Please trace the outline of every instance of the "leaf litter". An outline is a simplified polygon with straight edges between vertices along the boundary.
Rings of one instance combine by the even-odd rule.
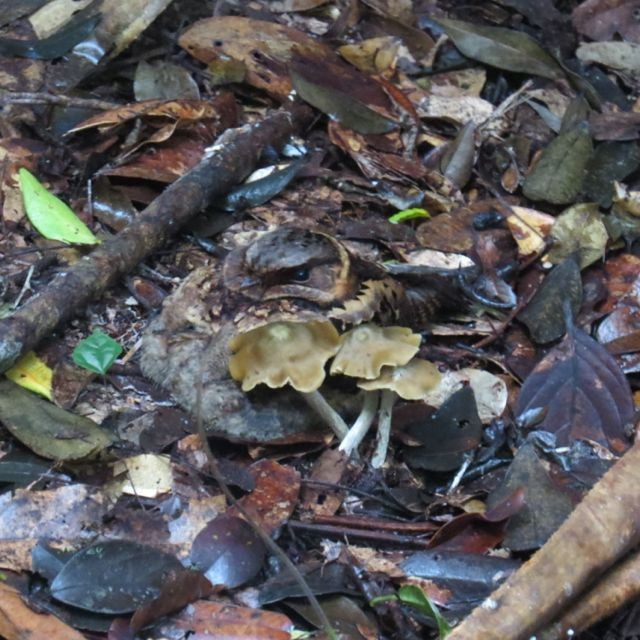
[[[459,10],[450,3],[364,2],[349,7],[326,2],[261,2],[208,16],[188,0],[137,3],[73,9],[62,3],[23,3],[3,15],[1,178],[0,251],[0,366],[24,356],[0,385],[0,635],[17,639],[47,618],[50,638],[133,637],[142,627],[146,636],[288,638],[329,625],[350,637],[437,637],[460,622],[512,571],[521,599],[498,613],[510,637],[558,637],[548,623],[580,632],[593,623],[602,636],[624,623],[606,620],[616,599],[600,598],[596,615],[566,620],[567,602],[528,620],[526,610],[539,592],[552,593],[557,584],[541,586],[515,559],[536,552],[533,560],[559,569],[571,558],[576,598],[587,591],[578,573],[591,571],[572,545],[576,530],[582,546],[593,544],[588,512],[594,499],[605,528],[597,557],[603,571],[637,541],[637,483],[619,481],[629,473],[638,381],[638,201],[637,32],[632,3],[589,0],[561,9],[548,2],[501,2]],[[332,318],[408,325],[421,336],[418,358],[438,372],[439,383],[416,400],[389,399],[389,391],[360,391],[355,381],[330,372],[320,390],[327,404],[349,424],[373,424],[350,458],[341,453],[319,417],[295,394],[260,387],[244,394],[225,371],[230,328],[268,322],[278,313],[303,323],[319,312],[304,296],[326,265],[320,254],[239,281],[247,299],[223,295],[233,261],[295,261],[308,232],[324,238],[347,277],[340,288],[322,279]],[[115,244],[169,185],[189,183],[202,160],[224,149],[236,176],[217,197],[190,212],[162,251],[148,252],[161,217],[123,251],[144,257],[133,274],[113,275],[118,258],[99,264],[105,282],[70,280],[43,312],[27,315],[54,281],[79,272],[92,260],[91,243]],[[309,109],[284,138],[237,149],[229,131],[239,124],[249,136],[276,108]],[[322,617],[247,521],[247,517],[281,546],[318,599]],[[203,420],[224,479],[238,497],[238,505],[225,504],[196,431]],[[294,243],[255,257],[250,252],[256,238],[281,227],[293,229]],[[490,637],[497,625],[472,614],[450,637]],[[379,469],[369,466],[378,423],[390,425],[390,448]],[[37,332],[40,321],[58,327],[29,352],[17,337]],[[65,304],[83,286],[91,293],[70,324]],[[638,561],[632,553],[610,575],[628,577]],[[582,601],[620,588],[607,577]],[[252,170],[277,167],[270,176],[251,181]],[[176,211],[193,206],[187,194],[170,205]],[[421,301],[408,314],[402,300]]]

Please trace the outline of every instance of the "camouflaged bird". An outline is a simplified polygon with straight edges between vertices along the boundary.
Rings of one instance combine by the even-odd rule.
[[[277,439],[308,428],[310,421],[309,411],[296,395],[285,390],[259,389],[248,394],[242,393],[228,374],[228,342],[235,335],[267,323],[284,320],[331,320],[344,327],[373,319],[382,324],[397,324],[421,330],[438,309],[460,303],[459,272],[404,265],[386,266],[363,258],[329,235],[304,229],[284,227],[264,233],[248,244],[230,252],[222,263],[196,269],[165,302],[161,314],[151,323],[143,340],[141,366],[146,375],[170,391],[185,408],[195,412],[198,383],[202,385],[202,415],[211,430],[244,439],[262,441]]]

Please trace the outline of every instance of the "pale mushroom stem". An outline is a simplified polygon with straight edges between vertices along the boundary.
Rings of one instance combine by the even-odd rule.
[[[372,457],[371,462],[373,468],[378,468],[382,467],[386,459],[391,429],[391,422],[393,407],[397,399],[397,395],[395,391],[384,389],[381,394],[380,407],[378,418],[378,426],[376,447]]]
[[[355,451],[364,438],[374,419],[377,410],[379,398],[379,393],[375,391],[365,391],[362,409],[358,417],[339,446],[339,449],[349,455]]]
[[[341,441],[347,436],[349,429],[342,417],[335,411],[318,390],[309,392],[300,392],[302,396],[311,407],[335,433]]]

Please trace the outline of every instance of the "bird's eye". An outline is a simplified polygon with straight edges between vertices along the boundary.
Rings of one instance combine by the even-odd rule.
[[[298,283],[303,283],[309,280],[310,274],[310,270],[305,267],[301,267],[292,272],[291,277],[291,281]]]

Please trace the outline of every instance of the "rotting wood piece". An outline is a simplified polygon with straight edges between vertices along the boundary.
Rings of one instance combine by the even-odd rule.
[[[588,493],[569,517],[538,552],[479,606],[448,636],[448,640],[524,640],[531,637],[564,610],[599,576],[627,552],[640,543],[640,511],[637,507],[640,482],[640,441],[637,441]]]
[[[160,247],[180,228],[212,201],[240,182],[252,171],[266,146],[281,146],[291,136],[299,133],[312,120],[312,112],[307,107],[293,104],[289,108],[271,112],[261,122],[224,132],[198,165],[171,185],[157,198],[123,231],[106,241],[73,266],[57,275],[48,287],[33,297],[10,317],[0,320],[0,374],[8,369],[25,353],[51,332],[77,314],[89,301],[98,297],[119,278]]]

